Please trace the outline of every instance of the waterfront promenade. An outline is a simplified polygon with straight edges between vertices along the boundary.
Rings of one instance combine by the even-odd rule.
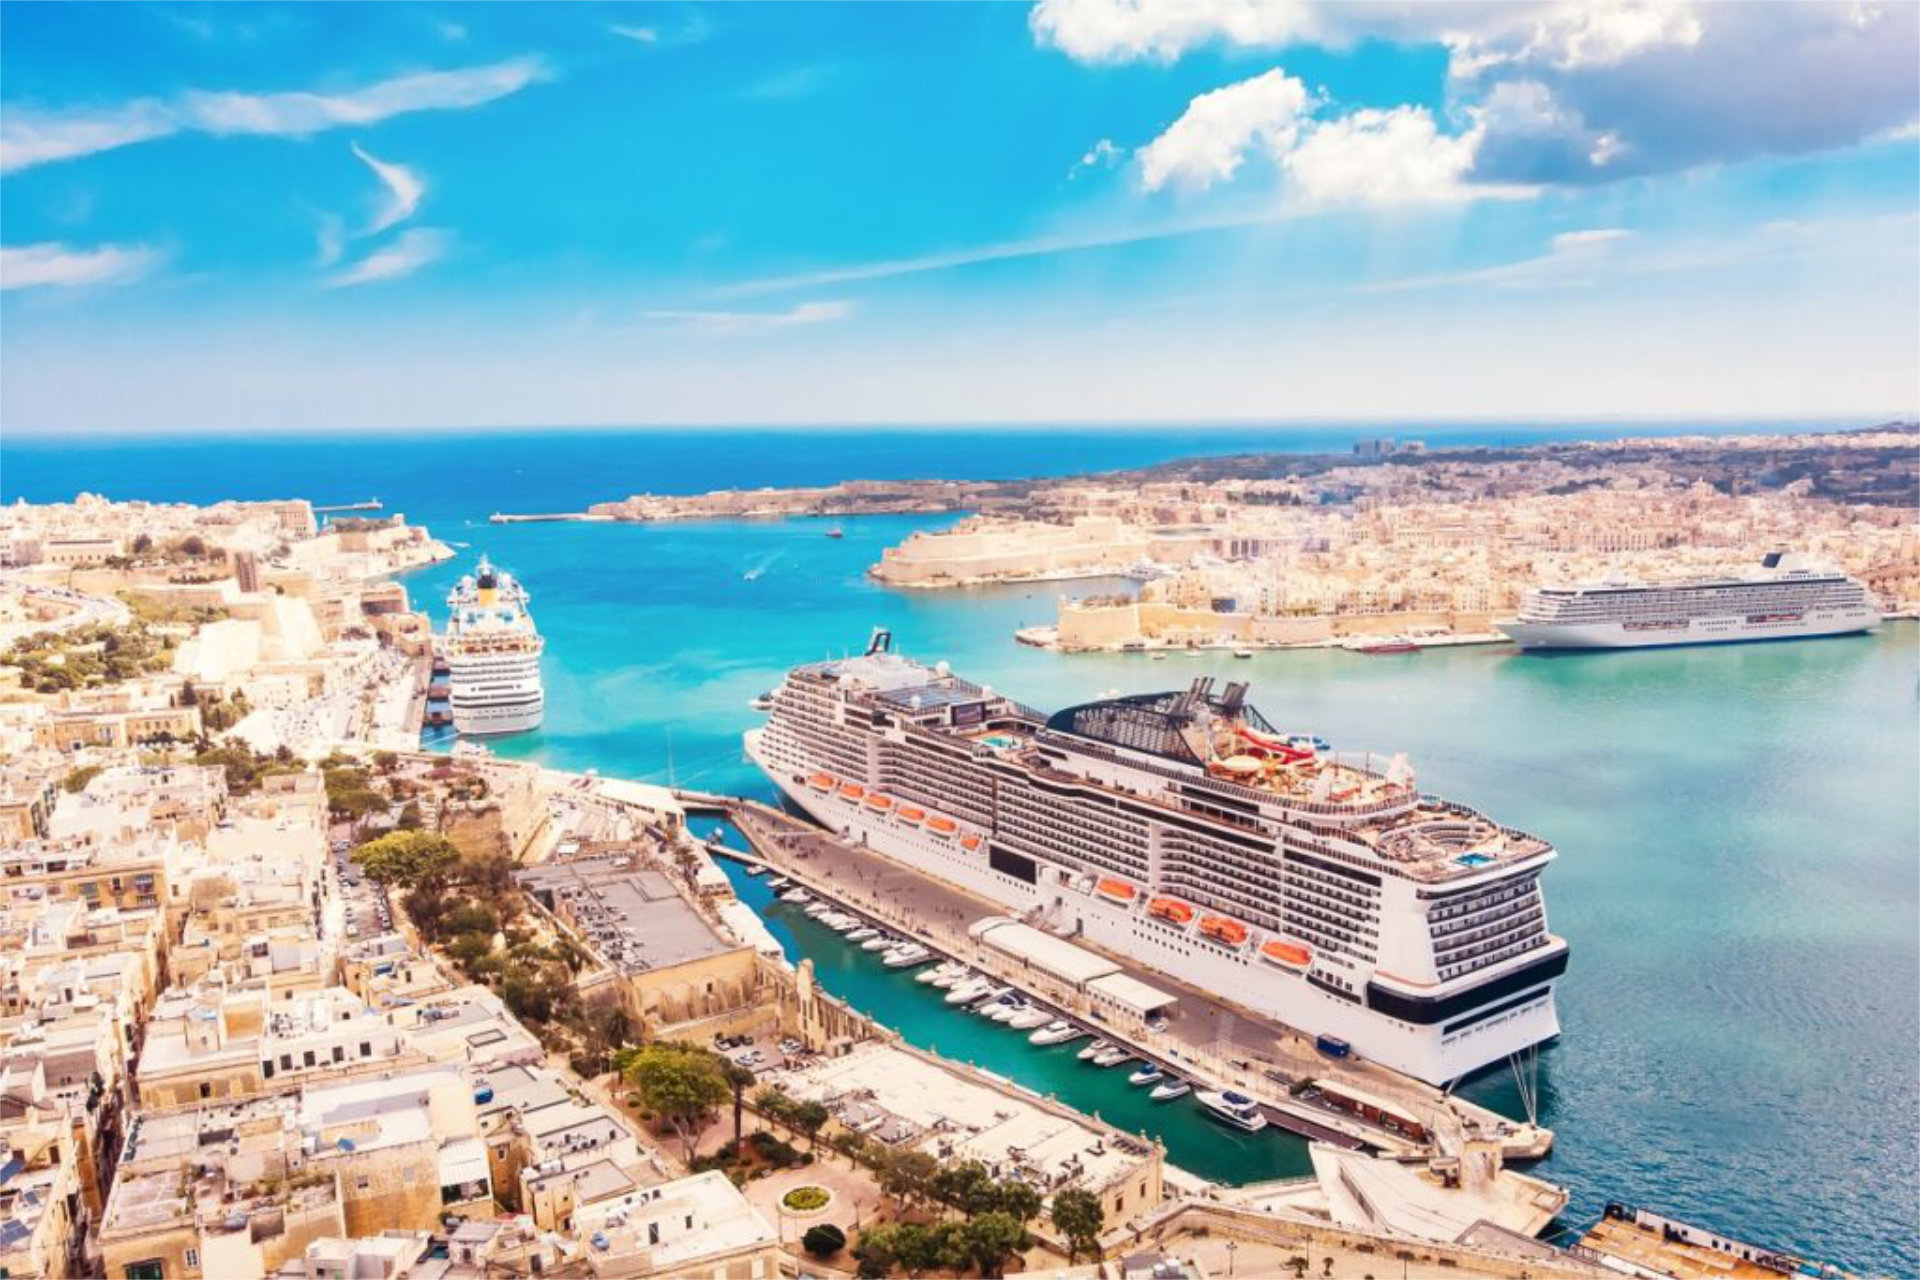
[[[1309,1079],[1339,1081],[1390,1101],[1420,1118],[1434,1135],[1433,1148],[1456,1154],[1471,1135],[1495,1138],[1508,1160],[1544,1157],[1553,1143],[1550,1131],[1503,1117],[1371,1063],[1332,1060],[1316,1052],[1311,1038],[1245,1011],[1216,993],[1202,992],[1113,953],[1100,952],[1130,976],[1179,995],[1179,1012],[1162,1031],[1094,1012],[1083,993],[969,937],[968,927],[984,916],[1005,915],[1001,908],[942,881],[917,873],[779,810],[755,802],[686,796],[697,807],[721,807],[764,862],[809,888],[923,941],[930,947],[1024,990],[1107,1038],[1123,1041],[1140,1055],[1210,1084],[1236,1088],[1260,1100],[1276,1124],[1300,1135],[1345,1146],[1365,1145],[1397,1158],[1422,1159],[1430,1150],[1397,1134],[1292,1096],[1287,1085]],[[1075,943],[1094,951],[1084,938]]]

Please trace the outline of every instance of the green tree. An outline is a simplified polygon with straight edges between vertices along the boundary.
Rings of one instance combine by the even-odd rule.
[[[402,808],[396,818],[396,825],[399,830],[408,831],[417,831],[424,827],[424,819],[420,806],[416,800],[409,800]]]
[[[803,1248],[817,1258],[826,1259],[839,1252],[846,1244],[846,1233],[839,1227],[829,1222],[812,1226],[804,1233],[801,1242]]]
[[[1023,1226],[1039,1216],[1043,1202],[1039,1191],[1025,1182],[1009,1179],[998,1184],[995,1209],[1012,1217]]]
[[[813,1149],[818,1133],[832,1115],[824,1104],[816,1100],[808,1100],[795,1107],[792,1114],[793,1127],[808,1139],[809,1150]]]
[[[970,1217],[995,1203],[997,1189],[984,1164],[978,1161],[968,1161],[940,1168],[935,1174],[928,1189],[930,1197]]]
[[[1100,1254],[1099,1238],[1105,1226],[1104,1210],[1097,1196],[1081,1188],[1069,1188],[1054,1195],[1051,1211],[1052,1222],[1069,1244],[1069,1266],[1082,1252],[1091,1253],[1097,1262]]]
[[[360,845],[352,854],[353,860],[363,868],[368,879],[383,885],[411,888],[430,880],[437,880],[458,860],[459,852],[452,842],[441,836],[423,832],[392,832]]]
[[[73,769],[62,778],[61,787],[66,793],[75,794],[84,791],[89,784],[105,770],[103,765],[90,765]]]
[[[151,552],[154,546],[152,537],[145,533],[140,533],[134,540],[131,546],[131,550],[134,555],[144,555]]]
[[[628,1074],[648,1109],[665,1119],[682,1140],[687,1161],[692,1161],[695,1140],[716,1109],[727,1101],[732,1091],[717,1056],[700,1047],[668,1042],[648,1045],[634,1061]]]
[[[926,1152],[888,1149],[876,1172],[879,1185],[883,1193],[906,1207],[926,1198],[939,1167],[934,1157]]]
[[[867,1228],[862,1233],[854,1251],[858,1264],[857,1274],[865,1280],[878,1280],[889,1275],[898,1260],[896,1247],[898,1227],[882,1225]]]
[[[725,1060],[722,1070],[732,1093],[733,1141],[735,1154],[743,1154],[743,1120],[746,1088],[755,1082],[756,1077],[753,1071],[731,1060]]]
[[[965,1256],[963,1265],[968,1264],[985,1278],[1002,1276],[1008,1257],[1029,1246],[1030,1241],[1025,1226],[1008,1213],[994,1210],[982,1213],[957,1229],[957,1243]]]

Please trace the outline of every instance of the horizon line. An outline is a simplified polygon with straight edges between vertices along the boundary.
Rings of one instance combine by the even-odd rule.
[[[1855,429],[1920,423],[1920,409],[1897,411],[1832,411],[1683,414],[1598,413],[1590,415],[1408,415],[1336,417],[1219,417],[1170,420],[1141,418],[939,420],[835,419],[764,421],[590,423],[397,425],[379,424],[265,428],[248,426],[70,428],[50,426],[0,429],[0,449],[21,442],[53,442],[83,449],[88,441],[227,438],[246,435],[258,440],[374,435],[397,436],[534,433],[842,433],[970,431],[980,432],[1104,430],[1198,432],[1216,428],[1287,430],[1392,427],[1406,432],[1441,431],[1480,427],[1538,430],[1591,427],[1683,428],[1689,426],[1830,426],[1849,422]]]

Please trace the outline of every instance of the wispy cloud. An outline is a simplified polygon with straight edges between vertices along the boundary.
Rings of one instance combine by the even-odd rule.
[[[1467,285],[1498,288],[1568,287],[1592,281],[1594,269],[1610,265],[1611,246],[1630,237],[1633,233],[1621,228],[1596,228],[1562,233],[1553,237],[1548,251],[1529,258],[1482,268],[1422,274],[1370,282],[1356,286],[1351,292],[1362,294],[1383,294],[1455,287]]]
[[[351,91],[335,93],[294,92],[262,93],[192,91],[171,100],[144,99],[106,110],[40,110],[12,107],[0,125],[0,173],[83,156],[183,132],[301,137],[340,126],[364,126],[414,111],[468,109],[510,95],[550,74],[539,58],[527,57],[487,65],[398,76]]]
[[[344,229],[341,219],[335,214],[323,212],[319,216],[319,223],[316,235],[316,264],[323,268],[330,267],[339,261],[344,251]]]
[[[953,250],[743,281],[716,289],[718,296],[744,297],[802,289],[808,290],[992,263],[1111,248],[1278,222],[1303,215],[1304,211],[1276,209],[1253,215],[1212,217],[1114,230],[1050,235],[987,243]]]
[[[450,235],[437,229],[417,228],[402,233],[388,247],[377,250],[325,279],[327,288],[345,288],[405,278],[443,257],[451,243]]]
[[[144,245],[106,245],[91,249],[75,249],[59,242],[0,248],[0,291],[39,287],[68,287],[127,284],[146,276],[164,260],[160,250]]]
[[[371,235],[392,227],[412,216],[425,194],[426,185],[416,172],[400,164],[383,161],[367,152],[356,142],[351,147],[352,153],[372,170],[387,190],[388,199],[365,233]]]
[[[684,20],[670,27],[653,24],[609,23],[606,29],[615,36],[644,45],[668,47],[697,44],[706,40],[711,33],[711,27],[705,16],[696,10],[689,13]]]
[[[1068,171],[1067,177],[1070,182],[1089,170],[1108,169],[1117,165],[1124,157],[1125,152],[1110,139],[1102,138],[1084,153]]]
[[[818,88],[830,78],[834,69],[825,65],[804,65],[768,76],[748,86],[744,91],[746,97],[768,100],[787,100],[806,96]]]
[[[667,324],[703,333],[732,336],[754,334],[777,330],[829,323],[845,319],[853,313],[853,303],[845,300],[820,300],[801,303],[782,311],[656,310],[643,313],[643,318],[654,323]]]

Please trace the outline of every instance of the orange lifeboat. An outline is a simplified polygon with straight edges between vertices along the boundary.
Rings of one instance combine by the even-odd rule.
[[[872,793],[865,798],[868,806],[876,811],[884,812],[892,808],[894,803],[892,798],[880,793]]]
[[[967,852],[973,852],[979,849],[981,842],[981,837],[976,834],[968,834],[961,837],[961,845]]]
[[[1149,902],[1148,911],[1154,917],[1182,926],[1190,924],[1194,917],[1194,909],[1188,904],[1169,897],[1156,897]]]
[[[1305,969],[1311,964],[1312,952],[1307,947],[1275,939],[1265,942],[1261,948],[1261,956],[1266,961],[1289,969]]]
[[[1117,879],[1101,879],[1096,886],[1097,893],[1111,900],[1125,904],[1129,904],[1135,900],[1138,891],[1131,884]]]
[[[1245,924],[1220,916],[1207,916],[1202,919],[1198,927],[1201,934],[1211,939],[1235,948],[1244,946],[1248,939],[1249,932]]]
[[[900,821],[909,825],[919,825],[925,817],[924,811],[916,807],[904,806],[898,810],[896,815]]]
[[[841,785],[839,792],[842,797],[852,800],[859,800],[865,793],[865,789],[862,785],[849,782]]]
[[[928,819],[927,825],[929,829],[944,837],[951,837],[957,829],[957,824],[950,818],[936,815]]]
[[[824,772],[816,772],[809,778],[809,785],[817,791],[826,792],[832,790],[835,784],[834,776]]]

